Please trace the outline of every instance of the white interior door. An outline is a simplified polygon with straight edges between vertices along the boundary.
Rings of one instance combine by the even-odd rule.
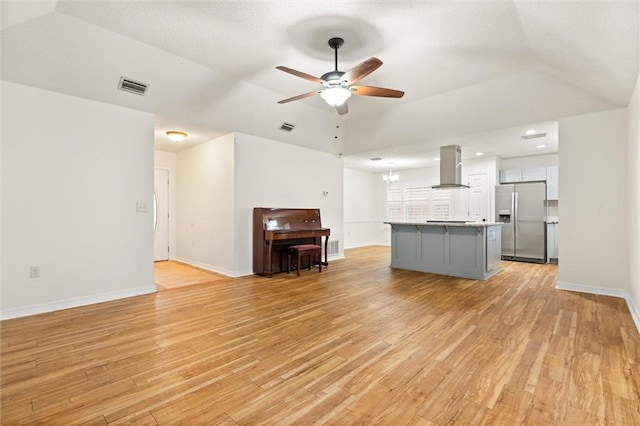
[[[487,199],[488,195],[487,190],[487,175],[483,173],[481,174],[470,174],[468,177],[468,185],[470,186],[469,195],[469,220],[472,221],[480,222],[484,219],[489,221],[488,214],[488,203]]]
[[[169,260],[169,170],[156,168],[154,171],[154,261]]]

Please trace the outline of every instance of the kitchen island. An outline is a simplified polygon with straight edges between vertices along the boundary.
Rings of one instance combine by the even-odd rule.
[[[486,280],[500,271],[501,243],[501,224],[486,223],[438,222],[415,223],[387,222],[391,227],[391,267],[473,279]]]

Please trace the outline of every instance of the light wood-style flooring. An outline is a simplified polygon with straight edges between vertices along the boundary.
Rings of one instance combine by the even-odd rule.
[[[178,288],[195,284],[212,283],[221,280],[226,280],[225,276],[202,269],[191,266],[177,261],[159,261],[154,263],[154,281],[159,291]]]
[[[640,425],[640,338],[623,299],[554,290],[557,266],[503,262],[503,271],[489,280],[480,282],[389,268],[389,247],[369,247],[346,251],[346,259],[332,262],[323,272],[303,270],[299,279],[295,274],[220,280],[123,300],[1,322],[1,425],[207,424],[238,425],[270,424],[507,425]]]

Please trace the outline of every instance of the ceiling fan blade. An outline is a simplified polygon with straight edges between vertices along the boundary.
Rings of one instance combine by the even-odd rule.
[[[309,81],[310,81],[322,84],[323,82],[324,81],[319,78],[299,71],[283,66],[277,66],[276,69],[278,69],[287,73],[300,77]]]
[[[341,105],[336,106],[336,111],[339,113],[337,114],[343,115],[347,113],[348,113],[348,107],[347,102],[345,102]]]
[[[352,84],[357,82],[371,73],[381,66],[383,63],[380,59],[373,57],[366,60],[345,73],[342,77],[341,80],[345,81],[346,80],[348,84]]]
[[[350,86],[350,89],[354,94],[362,96],[390,97],[393,98],[401,98],[405,93],[402,91],[392,89],[384,88],[369,86]]]
[[[289,102],[298,100],[313,96],[320,93],[320,91],[312,91],[314,92],[310,92],[299,95],[289,98],[288,98],[277,102],[280,104],[287,103]]]

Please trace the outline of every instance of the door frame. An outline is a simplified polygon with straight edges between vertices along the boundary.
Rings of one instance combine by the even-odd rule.
[[[171,223],[172,219],[172,208],[171,204],[172,200],[171,193],[171,185],[172,181],[171,176],[171,169],[164,167],[154,167],[154,183],[153,187],[154,207],[154,213],[157,214],[155,203],[157,199],[156,196],[157,189],[156,184],[156,171],[166,172],[167,181],[166,190],[166,209],[167,215],[165,219],[166,227],[166,235],[167,251],[166,258],[158,258],[156,248],[156,232],[157,224],[160,220],[160,218],[154,218],[154,223],[155,225],[153,234],[154,236],[154,261],[171,260],[172,232],[172,227]]]

